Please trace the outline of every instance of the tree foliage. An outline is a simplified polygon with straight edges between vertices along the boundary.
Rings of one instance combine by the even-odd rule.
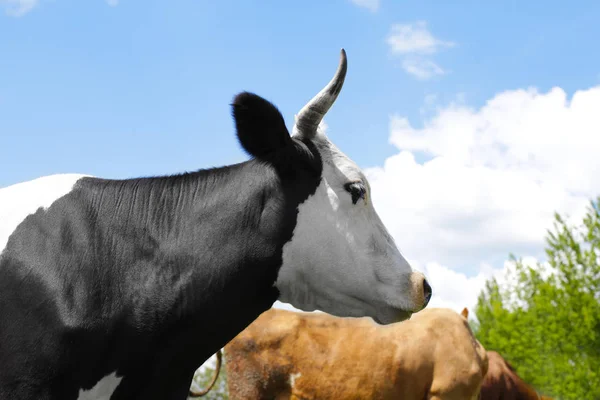
[[[581,224],[571,227],[562,216],[555,214],[553,229],[548,232],[546,239],[547,263],[539,264],[533,268],[524,264],[522,260],[511,256],[515,269],[509,285],[501,285],[494,279],[488,281],[478,300],[475,312],[478,320],[474,328],[481,343],[489,350],[496,350],[511,362],[520,376],[542,393],[552,395],[560,399],[600,399],[600,196],[596,201],[592,201]]]

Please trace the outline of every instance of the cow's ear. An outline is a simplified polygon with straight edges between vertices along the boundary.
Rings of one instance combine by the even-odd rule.
[[[466,319],[468,319],[468,310],[465,306],[460,314]]]
[[[255,94],[247,92],[242,92],[235,96],[232,105],[232,112],[236,127],[238,140],[246,152],[252,156],[259,159],[272,159],[276,152],[290,145],[292,141],[285,125],[284,119],[277,107],[265,99]]]

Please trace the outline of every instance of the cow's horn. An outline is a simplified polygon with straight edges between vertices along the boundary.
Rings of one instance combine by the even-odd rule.
[[[338,96],[340,92],[344,82],[347,70],[347,60],[345,50],[341,48],[340,60],[338,68],[334,76],[328,84],[302,108],[296,117],[294,129],[294,134],[309,138],[313,137],[316,133],[318,127],[324,116],[333,104]]]

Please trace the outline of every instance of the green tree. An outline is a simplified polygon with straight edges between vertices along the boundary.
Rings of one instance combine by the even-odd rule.
[[[213,386],[207,394],[201,397],[189,397],[189,399],[220,400],[229,400],[227,385],[226,371],[223,364],[221,365],[218,377]],[[192,385],[192,389],[196,391],[201,391],[209,387],[216,373],[215,368],[210,365],[208,365],[203,368],[198,370],[194,376]],[[217,362],[216,367],[223,363]]]
[[[535,269],[525,265],[522,260],[510,255],[516,266],[513,276],[508,279],[509,285],[499,285],[495,279],[489,280],[479,297],[475,312],[478,320],[474,325],[475,334],[487,350],[496,350],[511,362],[521,377],[543,393],[549,394],[561,399],[600,399],[600,196],[596,201],[592,201],[581,224],[571,227],[561,215],[556,214],[553,229],[548,232],[546,239],[547,266],[539,265]]]

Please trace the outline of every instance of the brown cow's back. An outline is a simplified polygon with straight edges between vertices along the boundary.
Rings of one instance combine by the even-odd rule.
[[[537,392],[521,378],[517,374],[513,367],[498,353],[494,351],[488,351],[489,368],[484,380],[481,391],[481,400],[526,400],[551,399],[547,397],[538,396]]]
[[[368,318],[337,318],[321,313],[301,313],[272,309],[264,313],[252,324],[225,347],[225,353],[230,395],[231,399],[262,399],[266,398],[291,399],[475,399],[487,369],[487,354],[473,336],[466,320],[453,310],[432,308],[417,313],[409,321],[385,326],[378,325]]]

